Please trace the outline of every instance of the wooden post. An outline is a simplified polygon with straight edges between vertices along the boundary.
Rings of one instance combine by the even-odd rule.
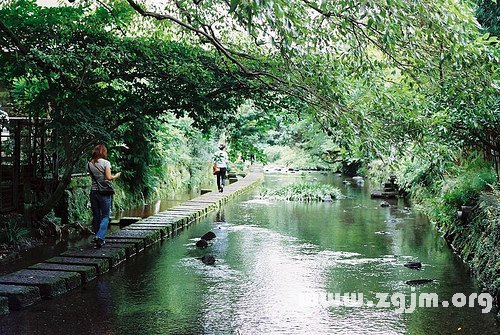
[[[12,183],[13,181],[13,205],[14,209],[19,209],[20,183],[21,149],[21,125],[20,120],[13,120],[14,138],[13,174]]]

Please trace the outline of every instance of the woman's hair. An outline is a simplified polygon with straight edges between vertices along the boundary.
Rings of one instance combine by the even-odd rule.
[[[101,144],[98,144],[100,145],[95,146],[92,152],[92,160],[94,163],[98,161],[97,160],[101,158],[106,159],[107,159],[107,149],[105,145]]]

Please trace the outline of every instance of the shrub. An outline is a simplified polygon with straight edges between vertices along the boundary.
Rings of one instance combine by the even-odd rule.
[[[29,237],[30,233],[28,229],[20,226],[17,222],[12,220],[7,223],[2,235],[0,239],[3,242],[13,245],[18,245]]]
[[[493,171],[490,167],[484,167],[480,170],[473,170],[465,171],[459,175],[455,181],[453,186],[446,190],[443,195],[444,202],[449,205],[457,208],[464,205],[475,206],[480,197],[481,192],[489,188],[489,185],[493,185],[496,181],[496,177]]]

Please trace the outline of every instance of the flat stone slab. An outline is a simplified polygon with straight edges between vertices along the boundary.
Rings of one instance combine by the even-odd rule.
[[[200,212],[204,213],[204,212],[208,211],[209,208],[210,207],[205,204],[183,204],[182,206],[174,207],[173,210],[178,211],[194,212]]]
[[[194,208],[205,209],[211,207],[209,206],[214,204],[211,202],[205,202],[191,201],[187,201],[176,207],[190,208]]]
[[[105,248],[120,248],[125,250],[125,254],[127,259],[132,257],[136,255],[137,253],[137,249],[134,243],[110,243],[106,240]]]
[[[109,237],[112,238],[125,238],[129,237],[134,238],[142,238],[144,241],[146,247],[155,243],[161,239],[160,233],[159,231],[151,230],[122,230],[117,232],[110,235]]]
[[[32,286],[36,286],[40,289],[40,293],[43,298],[51,298],[65,293],[69,288],[73,288],[80,285],[76,283],[81,283],[80,275],[77,273],[72,273],[56,271],[30,270],[21,270],[16,272],[0,277],[0,284],[27,285]]]
[[[173,232],[175,224],[165,223],[161,223],[149,222],[147,223],[140,223],[130,226],[131,227],[136,228],[140,228],[149,229],[158,228],[162,230],[162,234],[165,233],[165,237],[171,236]]]
[[[119,222],[120,226],[128,225],[136,222],[141,220],[143,218],[141,217],[122,217]]]
[[[76,272],[80,274],[82,278],[81,279],[84,284],[90,281],[96,279],[97,271],[96,267],[89,265],[80,265],[66,264],[44,263],[39,263],[28,267],[28,269],[41,270],[53,271],[57,271]]]
[[[160,234],[161,238],[168,237],[169,233],[169,230],[171,230],[171,225],[170,227],[162,226],[151,226],[143,224],[138,224],[140,225],[133,225],[129,226],[124,230],[156,230],[160,231]]]
[[[106,238],[106,245],[108,245],[112,247],[114,244],[133,245],[136,249],[136,253],[138,253],[144,250],[145,246],[144,241],[142,238]]]
[[[98,249],[91,248],[82,250],[78,249],[69,250],[61,254],[61,256],[66,257],[96,258],[103,258],[108,260],[110,264],[110,267],[115,267],[126,259],[126,254],[124,249],[118,248],[106,248],[106,244],[102,248]]]
[[[194,207],[175,207],[167,210],[168,211],[164,213],[167,214],[171,214],[177,213],[192,216],[190,215],[196,214],[199,212],[198,210],[193,208]]]
[[[152,222],[173,223],[180,223],[184,224],[188,223],[191,219],[190,215],[181,214],[183,215],[167,214],[162,214],[160,215],[156,215],[143,220],[140,222]]]
[[[157,218],[150,218],[152,219],[143,220],[137,223],[138,224],[160,224],[169,225],[174,224],[181,221],[182,220],[175,219]]]
[[[201,209],[192,207],[188,207],[186,208],[182,208],[174,209],[173,212],[185,213],[190,216],[190,218],[194,219],[199,218],[205,215],[207,211],[206,209]]]
[[[173,215],[167,214],[169,215],[161,215],[161,216],[157,218],[152,218],[144,221],[149,222],[154,221],[161,222],[159,218],[164,219],[166,218],[170,220],[169,223],[175,223],[184,225],[185,224],[194,219],[195,219],[195,217],[191,215],[181,214],[183,215]]]
[[[80,286],[81,286],[82,282],[81,276],[78,272],[58,271],[36,270],[25,269],[27,270],[19,270],[24,271],[29,275],[42,275],[50,277],[59,278],[64,278],[66,282],[66,286],[67,290],[71,290]]]
[[[215,209],[219,207],[218,201],[208,200],[191,200],[184,203],[184,205],[189,206],[192,204],[195,205],[202,205],[206,206],[211,209]]]
[[[92,258],[70,257],[63,257],[57,256],[59,257],[53,257],[43,262],[46,263],[62,264],[79,265],[87,265],[94,266],[99,274],[102,274],[109,271],[110,267],[109,260],[102,258]]]
[[[9,308],[8,299],[9,298],[0,296],[0,315],[5,315],[9,314]]]
[[[169,225],[171,230],[178,226],[182,226],[188,224],[188,221],[175,220],[175,221],[164,222],[163,220],[153,220],[149,221],[144,221],[139,224],[154,225],[162,225],[164,226]]]
[[[191,214],[184,211],[166,211],[164,212],[158,213],[153,216],[153,218],[158,217],[166,218],[179,219],[189,219],[191,216]]]
[[[0,296],[8,299],[8,305],[10,310],[16,310],[24,308],[29,306],[41,300],[40,289],[36,286],[22,286],[12,285],[0,284]]]

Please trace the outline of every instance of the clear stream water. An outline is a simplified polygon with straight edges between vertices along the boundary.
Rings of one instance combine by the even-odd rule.
[[[378,200],[371,200],[367,186],[343,185],[341,176],[305,175],[267,175],[262,187],[275,187],[299,180],[334,183],[349,197],[330,203],[302,203],[258,200],[256,189],[227,204],[221,212],[213,214],[174,238],[151,248],[88,285],[56,299],[41,302],[25,310],[0,318],[0,334],[73,334],[215,334],[500,334],[500,328],[492,313],[481,314],[482,307],[417,308],[413,313],[398,313],[395,306],[382,308],[344,306],[327,299],[329,293],[363,293],[364,299],[376,301],[376,293],[404,294],[409,305],[410,294],[437,293],[440,301],[450,301],[454,293],[480,293],[464,266],[424,217],[407,208],[401,200],[393,202],[390,208],[381,208]],[[218,236],[206,250],[197,250],[194,245],[198,237],[211,230]],[[434,279],[433,283],[411,288],[404,281],[423,278]],[[404,268],[403,264],[411,260],[419,260],[424,264],[421,271]],[[209,254],[217,259],[215,266],[206,266],[197,258]]]

